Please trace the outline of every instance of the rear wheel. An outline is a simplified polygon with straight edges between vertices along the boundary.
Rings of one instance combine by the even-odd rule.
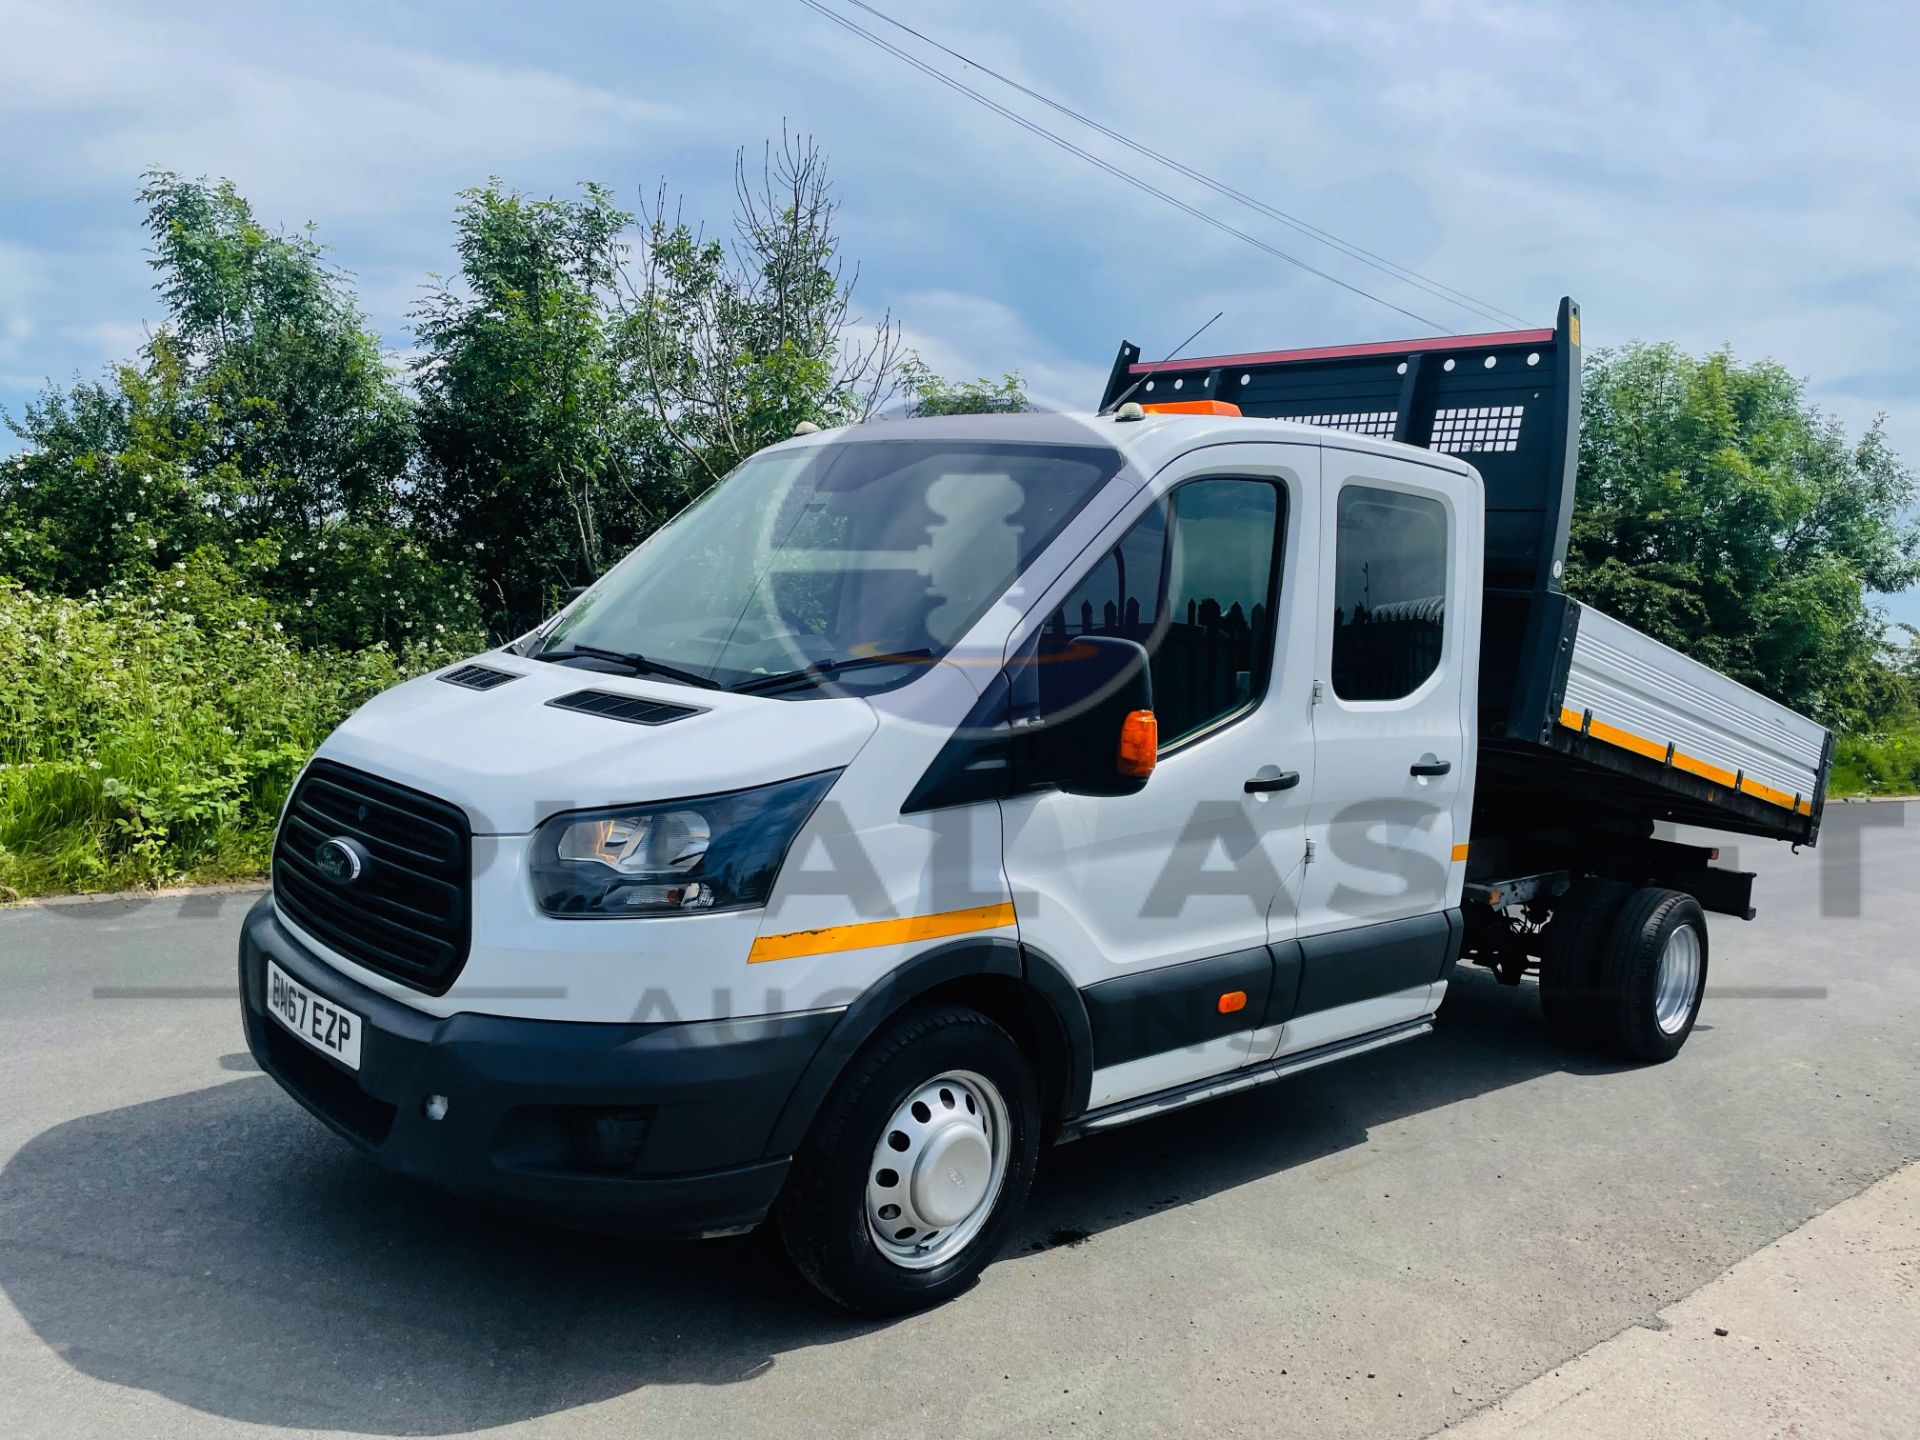
[[[1652,1062],[1668,1061],[1681,1049],[1695,1024],[1704,993],[1708,958],[1707,928],[1699,902],[1685,893],[1650,887],[1633,892],[1615,920],[1600,962],[1604,999],[1598,1010],[1601,1037],[1607,1048],[1631,1058]]]
[[[1588,1047],[1599,1041],[1603,991],[1600,962],[1615,919],[1633,890],[1618,881],[1589,878],[1579,881],[1558,904],[1548,928],[1539,981],[1541,1006],[1549,1031],[1563,1044]]]
[[[829,1097],[799,1155],[776,1215],[782,1239],[797,1268],[829,1298],[868,1314],[896,1314],[942,1302],[966,1287],[1004,1242],[1028,1193],[1037,1157],[1041,1113],[1032,1070],[1019,1046],[991,1019],[965,1007],[944,1005],[906,1013],[885,1027],[855,1060]]]

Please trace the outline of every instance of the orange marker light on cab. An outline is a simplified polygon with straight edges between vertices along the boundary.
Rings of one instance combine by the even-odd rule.
[[[1219,998],[1217,1004],[1218,1012],[1224,1014],[1234,1013],[1244,1009],[1247,1003],[1247,996],[1244,991],[1236,990],[1223,993]]]
[[[1121,775],[1136,778],[1146,778],[1152,774],[1157,758],[1157,718],[1152,710],[1141,709],[1129,712],[1122,721],[1116,758],[1116,770]]]
[[[1207,415],[1240,417],[1242,413],[1238,406],[1230,402],[1215,400],[1192,400],[1188,401],[1160,402],[1143,404],[1141,408],[1145,413]]]

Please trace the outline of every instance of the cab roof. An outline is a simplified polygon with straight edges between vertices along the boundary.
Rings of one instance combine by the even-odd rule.
[[[1204,446],[1251,443],[1294,443],[1390,456],[1468,476],[1473,468],[1457,457],[1420,447],[1294,420],[1218,415],[1147,413],[1138,420],[1091,412],[1026,412],[1013,414],[959,415],[880,420],[810,434],[785,443],[804,446],[828,443],[877,443],[893,440],[951,440],[964,442],[1096,446],[1120,452],[1136,468],[1150,475],[1181,454]]]

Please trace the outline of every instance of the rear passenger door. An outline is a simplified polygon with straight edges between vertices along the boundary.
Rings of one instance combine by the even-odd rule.
[[[1477,668],[1478,546],[1462,547],[1463,520],[1477,526],[1466,475],[1394,458],[1328,447],[1325,451],[1316,705],[1312,708],[1317,774],[1307,823],[1312,852],[1301,887],[1299,999],[1279,1049],[1301,1049],[1420,1017],[1450,953],[1458,889],[1456,849],[1465,839],[1470,765],[1464,683]]]

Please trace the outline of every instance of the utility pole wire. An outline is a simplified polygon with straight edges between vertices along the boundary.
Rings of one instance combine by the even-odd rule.
[[[1527,322],[1519,316],[1370,251],[1300,217],[1289,214],[1146,145],[954,49],[861,0],[843,1],[979,72],[1118,143],[1133,152],[1165,166],[1220,195],[1236,201],[1389,276],[1472,311],[1497,323],[1510,322],[1524,326]]]
[[[1082,159],[1139,190],[1228,235],[1342,289],[1390,309],[1435,330],[1448,334],[1458,333],[1447,326],[1331,274],[1201,210],[993,100],[815,0],[799,0],[810,9],[948,87],[968,97],[1033,134]]]

